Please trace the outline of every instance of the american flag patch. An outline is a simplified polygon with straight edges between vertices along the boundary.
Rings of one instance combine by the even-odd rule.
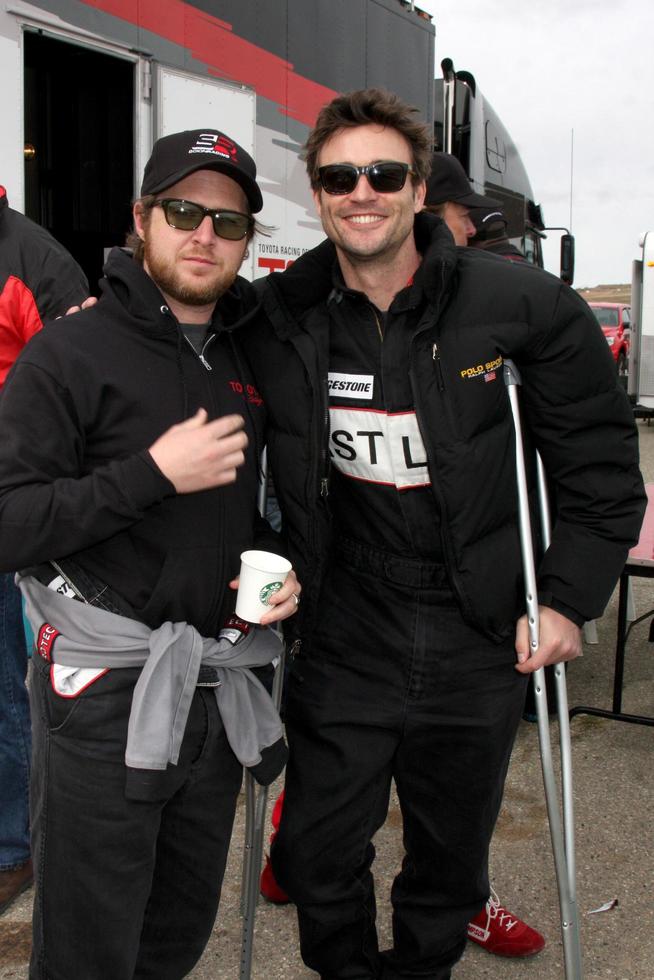
[[[484,381],[487,382],[494,381],[496,378],[496,371],[492,371],[487,373],[484,375]]]

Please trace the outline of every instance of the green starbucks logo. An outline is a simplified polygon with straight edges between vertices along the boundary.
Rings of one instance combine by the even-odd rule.
[[[269,604],[270,597],[281,589],[282,585],[282,581],[274,581],[263,586],[259,593],[259,599],[262,604],[267,605]]]

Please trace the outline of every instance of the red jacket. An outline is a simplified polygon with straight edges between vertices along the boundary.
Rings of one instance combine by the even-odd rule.
[[[78,304],[89,295],[88,283],[81,269],[69,253],[43,228],[9,207],[5,188],[0,185],[0,387],[21,350],[32,336],[41,329],[43,321],[63,314],[70,306]]]

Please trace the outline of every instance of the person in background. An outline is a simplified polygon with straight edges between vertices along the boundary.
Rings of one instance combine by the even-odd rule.
[[[456,245],[446,223],[423,209],[432,156],[431,135],[397,96],[371,88],[337,97],[322,109],[305,147],[307,170],[327,240],[299,258],[289,270],[266,278],[261,318],[246,326],[243,339],[269,415],[268,453],[290,555],[305,588],[298,618],[288,626],[295,637],[285,713],[290,752],[280,827],[271,852],[275,878],[297,907],[303,961],[325,980],[448,979],[466,944],[468,926],[489,900],[488,851],[530,673],[543,666],[572,659],[581,653],[581,624],[602,612],[639,530],[645,503],[633,414],[619,386],[603,337],[585,303],[558,279]],[[529,650],[517,517],[513,422],[501,368],[505,357],[522,369],[525,417],[557,493],[557,522],[550,547],[539,567],[540,646],[534,655]],[[393,949],[380,952],[376,933],[372,838],[386,817],[392,780],[402,809],[405,857],[392,889]]]
[[[452,155],[442,152],[435,152],[432,157],[431,173],[427,180],[424,210],[438,216],[445,222],[453,237],[456,245],[465,246],[476,233],[476,228],[472,217],[473,209],[497,208],[501,203],[496,199],[474,192],[460,162]]]
[[[17,569],[37,647],[30,668],[33,738],[31,813],[36,883],[30,980],[146,980],[182,980],[200,959],[215,919],[244,764],[262,784],[273,780],[287,760],[280,719],[264,686],[250,668],[267,670],[282,642],[270,625],[295,613],[301,589],[293,571],[271,599],[260,628],[233,616],[241,552],[253,547],[278,552],[280,539],[258,515],[256,499],[266,411],[238,344],[239,329],[257,310],[250,284],[237,276],[263,203],[253,160],[230,136],[208,127],[168,135],[156,142],[144,173],[129,250],[113,249],[106,262],[100,300],[91,308],[43,328],[16,360],[0,402],[0,570]]]
[[[20,592],[14,583],[12,573],[2,572],[0,580],[0,914],[32,883],[32,863],[30,858],[28,793],[31,748],[29,706],[26,687],[27,657]],[[61,316],[71,304],[80,302],[89,293],[86,277],[71,255],[42,227],[9,206],[6,189],[0,185],[0,391],[17,356],[29,341],[41,328],[44,320]]]
[[[496,254],[515,262],[527,262],[523,252],[512,243],[507,234],[508,221],[504,212],[501,208],[481,208],[476,207],[470,210],[470,216],[475,228],[475,234],[469,238],[468,244],[481,250]]]

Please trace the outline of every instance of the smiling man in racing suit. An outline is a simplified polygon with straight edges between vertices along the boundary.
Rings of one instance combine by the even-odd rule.
[[[431,156],[430,136],[400,99],[374,89],[338,97],[322,110],[306,147],[307,168],[327,241],[300,258],[289,271],[268,277],[263,301],[269,324],[247,326],[248,351],[270,415],[268,447],[289,550],[305,588],[285,711],[290,754],[281,826],[271,853],[279,884],[297,905],[303,958],[325,980],[445,979],[464,950],[467,926],[489,897],[488,850],[529,675],[536,668],[580,655],[582,622],[601,614],[638,532],[645,503],[632,412],[616,381],[605,343],[584,302],[557,279],[455,245],[441,219],[421,212]],[[536,655],[529,657],[517,516],[513,425],[501,366],[512,357],[522,371],[524,408],[530,435],[544,459],[556,497],[557,519],[550,548],[538,567],[542,638]],[[406,856],[392,889],[393,949],[380,954],[376,938],[371,839],[386,817],[392,779],[402,808]]]

